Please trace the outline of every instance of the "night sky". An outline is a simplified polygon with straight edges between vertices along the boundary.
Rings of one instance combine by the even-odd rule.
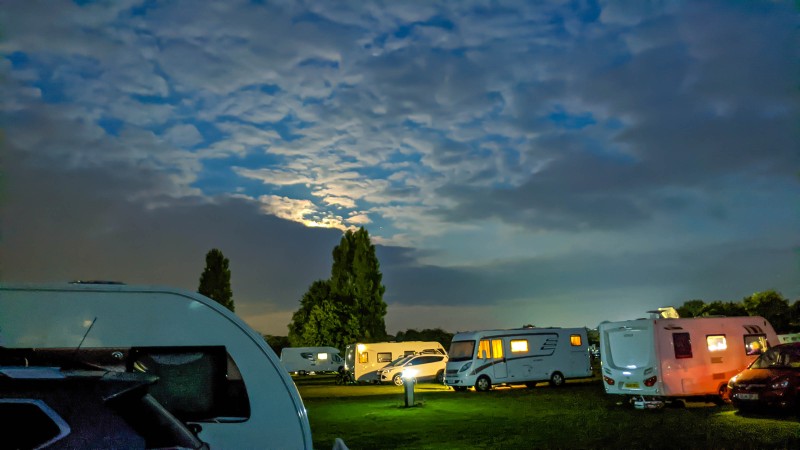
[[[695,299],[737,301],[757,291],[775,289],[792,301],[800,299],[800,19],[793,1],[296,1],[5,1],[0,8],[0,126],[2,130],[0,274],[1,282],[57,282],[101,279],[196,290],[207,250],[218,247],[230,260],[236,312],[259,332],[282,336],[308,285],[331,274],[332,251],[346,228],[365,226],[376,245],[386,288],[387,331],[440,327],[451,332],[522,325],[595,327],[601,321],[644,317],[647,310]]]

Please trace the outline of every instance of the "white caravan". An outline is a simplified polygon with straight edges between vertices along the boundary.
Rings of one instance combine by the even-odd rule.
[[[412,341],[399,342],[358,343],[347,345],[345,353],[345,370],[350,372],[356,382],[380,382],[378,370],[382,368],[399,357],[417,354],[430,353],[447,355],[446,349],[438,342]]]
[[[199,439],[213,448],[314,448],[306,410],[293,382],[261,335],[254,331],[235,315],[214,301],[196,293],[168,288],[107,284],[61,284],[57,285],[0,285],[0,365],[42,366],[117,372],[141,372],[159,377],[149,393],[173,415],[189,426]]]
[[[659,408],[669,399],[696,397],[721,403],[727,397],[727,381],[745,368],[768,347],[778,344],[778,337],[769,322],[761,317],[725,317],[679,318],[662,318],[655,311],[651,318],[614,322],[604,322],[599,325],[601,362],[605,391],[609,394],[623,395],[639,409]]]
[[[447,364],[444,383],[458,391],[462,391],[473,386],[479,391],[487,391],[495,384],[525,384],[532,388],[538,381],[548,381],[555,386],[561,386],[567,378],[586,378],[592,375],[586,328],[531,328],[496,330],[488,330],[458,333],[454,336],[449,351],[449,360]]]
[[[287,372],[299,374],[337,372],[343,369],[344,362],[340,355],[340,351],[333,347],[289,347],[281,349],[280,360]]]

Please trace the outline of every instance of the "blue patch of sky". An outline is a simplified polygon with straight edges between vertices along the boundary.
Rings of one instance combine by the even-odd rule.
[[[338,61],[320,58],[309,58],[302,61],[298,64],[298,67],[306,67],[326,69],[326,68],[339,70],[339,63]]]
[[[596,121],[591,113],[575,114],[571,114],[567,112],[561,107],[557,107],[556,110],[549,114],[548,118],[551,122],[560,127],[565,129],[574,130],[582,129],[590,125],[596,124]]]
[[[120,132],[124,126],[124,122],[116,118],[110,117],[103,117],[97,120],[97,124],[105,130],[107,134],[115,136],[119,136]]]
[[[399,26],[393,33],[393,36],[397,38],[402,39],[409,36],[415,27],[420,26],[434,27],[452,31],[455,27],[451,21],[441,16],[435,16],[425,21],[419,21]]]
[[[601,8],[596,0],[573,0],[569,6],[573,13],[585,23],[594,22],[598,20],[601,13]]]
[[[149,11],[158,7],[159,1],[157,0],[146,0],[139,4],[132,6],[129,11],[132,16],[137,17],[141,17],[146,15]]]

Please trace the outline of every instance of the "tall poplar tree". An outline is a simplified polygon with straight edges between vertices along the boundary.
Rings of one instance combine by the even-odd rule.
[[[231,276],[231,272],[229,268],[229,261],[219,249],[214,248],[206,254],[206,265],[200,277],[198,292],[216,301],[230,310],[234,312],[234,304],[230,280]]]

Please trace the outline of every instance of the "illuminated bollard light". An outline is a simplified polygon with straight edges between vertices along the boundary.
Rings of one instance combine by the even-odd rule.
[[[414,387],[416,383],[416,378],[417,370],[413,369],[406,369],[402,372],[404,391],[405,407],[413,407],[415,402],[414,397]]]

